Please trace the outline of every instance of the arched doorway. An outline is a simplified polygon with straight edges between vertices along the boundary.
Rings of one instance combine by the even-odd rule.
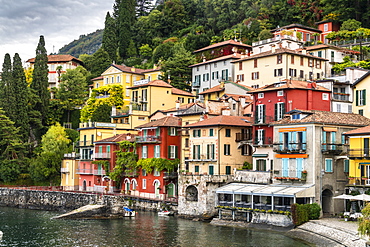
[[[87,187],[86,180],[83,181],[83,185],[82,188],[83,186],[82,190],[85,191],[86,191]]]
[[[160,195],[159,191],[160,193],[160,181],[159,180],[155,180],[154,182],[155,196],[157,198],[159,198],[159,193]]]
[[[333,192],[331,190],[327,189],[326,189],[322,191],[322,210],[324,215],[329,215],[333,213],[332,206],[332,202]]]
[[[167,196],[170,197],[175,197],[175,185],[172,183],[171,183],[167,185]]]

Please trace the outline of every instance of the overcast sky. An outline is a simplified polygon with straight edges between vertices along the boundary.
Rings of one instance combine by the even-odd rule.
[[[46,45],[47,53],[57,52],[60,48],[76,39],[81,35],[91,33],[99,29],[104,28],[104,22],[107,11],[112,12],[114,0],[15,0],[0,0],[0,71],[1,71],[5,53],[9,53],[12,59],[15,53],[19,53],[22,61],[35,57],[35,52],[39,39],[40,35],[44,35]]]

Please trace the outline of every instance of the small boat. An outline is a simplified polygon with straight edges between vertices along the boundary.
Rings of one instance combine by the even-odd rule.
[[[158,216],[172,216],[174,213],[171,211],[159,211],[158,214]]]
[[[124,211],[124,216],[127,217],[135,217],[136,213],[135,211],[127,207],[123,207]]]
[[[3,236],[3,232],[1,230],[0,232],[0,240],[1,240]]]

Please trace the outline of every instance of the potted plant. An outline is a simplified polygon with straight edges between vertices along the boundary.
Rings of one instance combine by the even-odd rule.
[[[345,215],[344,218],[345,221],[348,221],[349,220],[349,216],[347,215]]]
[[[301,174],[301,178],[302,180],[306,180],[307,178],[307,171],[305,170],[303,170]]]

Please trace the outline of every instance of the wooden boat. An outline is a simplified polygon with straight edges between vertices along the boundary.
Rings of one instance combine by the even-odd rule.
[[[124,211],[124,214],[122,214],[126,217],[134,217],[136,216],[136,212],[133,210],[127,207],[123,207]]]
[[[175,214],[171,211],[159,211],[158,214],[158,216],[171,216]]]

